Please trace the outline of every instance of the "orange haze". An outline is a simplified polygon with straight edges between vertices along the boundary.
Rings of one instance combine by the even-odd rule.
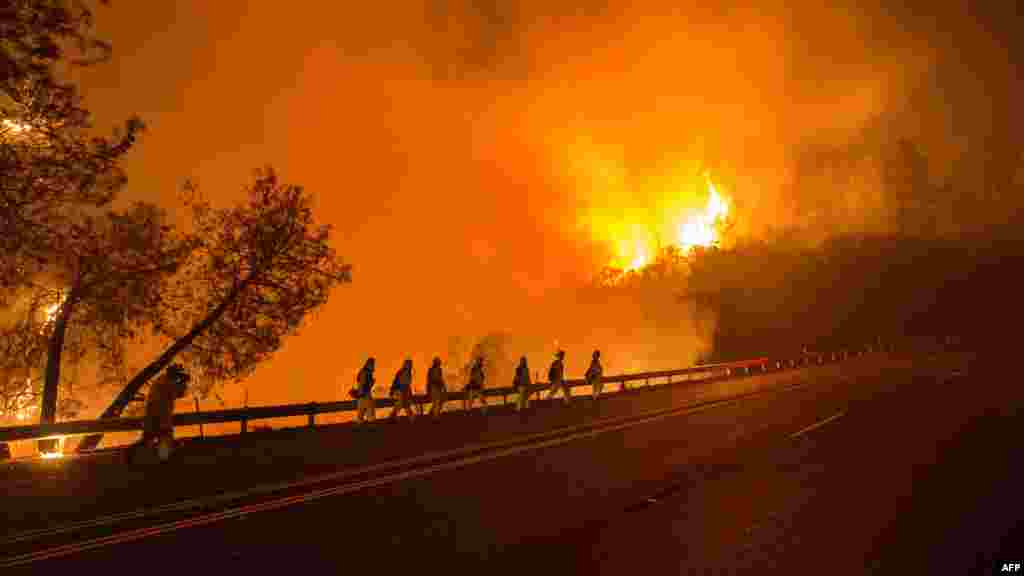
[[[671,367],[691,362],[708,345],[714,319],[677,306],[667,294],[623,295],[619,301],[586,302],[574,292],[615,255],[614,237],[658,234],[668,212],[702,208],[708,200],[704,172],[728,195],[738,234],[763,234],[790,221],[785,191],[791,146],[823,127],[842,138],[917,86],[940,56],[925,37],[871,10],[820,2],[772,2],[729,8],[680,8],[678,3],[619,3],[619,8],[577,9],[573,2],[492,2],[486,10],[467,0],[445,3],[320,2],[307,5],[257,1],[180,2],[117,2],[97,13],[100,32],[114,43],[115,61],[85,74],[86,95],[102,124],[138,112],[150,126],[127,165],[131,181],[122,198],[157,200],[172,208],[183,177],[196,177],[207,194],[224,203],[235,201],[252,168],[267,162],[317,195],[319,219],[335,225],[335,246],[354,266],[354,284],[337,289],[328,305],[247,382],[250,404],[337,398],[367,354],[375,354],[385,383],[408,353],[417,363],[417,387],[430,356],[446,354],[449,337],[498,330],[537,338],[531,368],[544,371],[556,341],[569,346],[569,372],[582,372],[591,347],[604,347],[610,368]],[[227,388],[231,404],[241,399],[240,387]]]

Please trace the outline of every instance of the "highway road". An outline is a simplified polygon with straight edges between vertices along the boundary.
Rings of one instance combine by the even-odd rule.
[[[209,505],[204,509],[164,509],[120,521],[42,535],[4,545],[3,573],[79,570],[114,573],[138,570],[265,573],[269,570],[383,571],[412,570],[622,574],[642,570],[653,573],[990,574],[998,563],[1024,560],[1024,500],[1018,495],[1023,455],[1019,440],[1024,393],[1013,374],[977,355],[892,360],[868,359],[808,370],[773,387],[735,399],[654,392],[627,395],[600,409],[583,400],[570,407],[542,406],[525,417],[508,413],[475,420],[460,414],[447,422],[394,425],[379,437],[416,447],[394,464],[329,470],[320,464],[293,478],[293,485]],[[444,427],[484,426],[465,449],[428,451],[415,443],[429,436],[444,437]],[[487,436],[487,419],[499,433]]]

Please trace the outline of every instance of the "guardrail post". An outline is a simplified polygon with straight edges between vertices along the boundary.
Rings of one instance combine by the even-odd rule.
[[[309,405],[308,426],[311,428],[315,427],[315,417],[317,410],[317,403],[312,401]]]
[[[194,397],[195,410],[196,414],[200,412],[199,407],[199,401],[198,397]],[[204,430],[202,421],[199,424],[200,437],[205,438]]]

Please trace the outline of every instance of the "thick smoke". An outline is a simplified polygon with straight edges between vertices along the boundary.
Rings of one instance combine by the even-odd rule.
[[[544,380],[554,352],[561,349],[567,352],[566,366],[569,377],[581,377],[589,364],[592,350],[600,350],[606,373],[624,373],[692,366],[710,351],[715,323],[714,313],[693,301],[680,298],[678,279],[674,281],[636,279],[633,283],[613,287],[595,286],[558,292],[537,301],[515,331],[492,331],[477,339],[471,348],[466,345],[473,337],[454,337],[449,350],[448,365],[463,368],[457,375],[460,384],[465,382],[472,357],[482,354],[487,361],[490,386],[507,386],[511,384],[515,365],[521,355],[527,357],[531,373]]]

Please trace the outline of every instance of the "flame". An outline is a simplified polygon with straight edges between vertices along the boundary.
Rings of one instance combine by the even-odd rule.
[[[703,210],[683,222],[678,229],[678,245],[684,252],[688,252],[697,246],[709,247],[719,244],[719,229],[722,222],[728,217],[729,209],[727,200],[719,193],[710,179],[706,177],[709,191],[709,199]]]
[[[65,436],[60,436],[56,438],[57,442],[57,449],[53,451],[49,452],[41,452],[39,456],[43,459],[59,459],[64,457],[63,448]]]
[[[630,264],[628,270],[633,271],[643,268],[648,262],[648,257],[645,250],[642,248],[638,250]]]
[[[15,134],[29,131],[32,128],[27,124],[21,123],[13,120],[7,119],[3,119],[2,123],[5,129],[10,131]]]
[[[632,249],[627,252],[628,256],[628,264],[623,268],[627,271],[635,271],[641,269],[649,263],[649,257],[647,248],[644,242],[640,240],[634,242]]]
[[[47,322],[52,322],[55,320],[57,312],[59,309],[60,305],[58,302],[47,307],[44,311],[44,315]]]
[[[57,297],[57,301],[49,305],[42,310],[46,324],[50,324],[55,321],[65,297],[64,292],[60,291]]]
[[[630,272],[636,271],[641,269],[650,263],[652,250],[653,239],[646,229],[640,226],[634,225],[627,231],[620,232],[613,264],[615,268]]]
[[[687,256],[695,247],[712,247],[720,244],[725,225],[731,215],[731,202],[727,195],[712,182],[710,173],[697,162],[686,161],[685,156],[651,171],[631,171],[621,147],[601,145],[585,138],[578,138],[565,147],[568,174],[579,190],[580,206],[577,212],[577,229],[586,229],[595,243],[604,247],[607,264],[604,274],[615,279],[606,281],[615,282],[652,265],[668,248]]]
[[[708,247],[717,246],[721,240],[721,230],[730,213],[730,203],[726,196],[721,193],[707,175],[705,175],[708,194],[708,198],[704,206],[696,211],[686,211],[674,223],[670,221],[665,229],[670,237],[674,236],[673,244],[684,254],[689,254],[695,247]],[[635,223],[632,227],[611,226],[606,230],[613,238],[617,238],[611,267],[626,273],[639,271],[649,265],[663,246],[648,229]]]

